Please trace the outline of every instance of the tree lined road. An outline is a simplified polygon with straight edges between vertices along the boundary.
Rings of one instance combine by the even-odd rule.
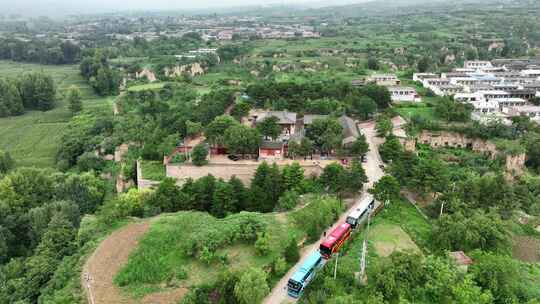
[[[366,195],[369,188],[385,174],[380,167],[383,163],[378,152],[378,146],[382,143],[382,139],[376,137],[375,122],[366,122],[368,123],[359,124],[359,127],[365,136],[371,150],[366,154],[367,162],[362,163],[369,180],[364,186],[364,191],[356,203],[343,213],[336,223],[329,229],[326,231],[331,231],[346,220],[347,215],[354,210],[359,207],[359,204]],[[302,249],[299,261],[292,267],[276,285],[271,292],[262,303],[270,304],[291,303],[296,301],[287,295],[287,284],[289,279],[298,269],[306,259],[313,251],[318,250],[320,243],[324,240],[323,236],[319,241]]]

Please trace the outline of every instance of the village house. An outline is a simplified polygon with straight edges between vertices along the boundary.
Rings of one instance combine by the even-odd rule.
[[[482,95],[486,100],[497,99],[509,98],[510,97],[510,93],[500,90],[492,90],[488,91],[477,91],[476,94]]]
[[[469,103],[477,101],[485,101],[485,99],[483,95],[477,92],[473,93],[458,93],[454,95],[454,100],[457,101],[467,103]]]
[[[396,86],[400,84],[400,80],[398,78],[395,74],[373,74],[367,78],[367,81],[376,83],[377,85],[386,86]]]
[[[413,76],[413,81],[420,82],[421,82],[426,79],[431,78],[439,78],[439,75],[438,75],[434,73],[414,73]]]
[[[510,107],[506,109],[505,108],[505,113],[510,117],[520,116],[524,116],[528,117],[532,120],[539,122],[540,120],[540,106],[532,106],[528,105],[526,106],[522,106]]]
[[[513,107],[519,107],[527,105],[527,101],[523,99],[519,98],[513,98],[509,97],[511,98],[505,98],[491,99],[494,101],[498,103],[500,111],[504,108]]]
[[[491,68],[493,67],[491,62],[489,61],[465,61],[464,66],[464,68],[468,69],[472,69],[479,70],[486,68]]]
[[[283,111],[265,111],[263,112],[257,112],[252,115],[253,126],[269,117],[274,117],[278,118],[278,123],[281,127],[282,131],[280,138],[282,140],[287,140],[295,133],[297,114],[293,112]]]
[[[388,89],[391,95],[391,98],[393,102],[421,102],[421,98],[414,88],[410,87],[394,86],[389,86]]]
[[[433,89],[433,87],[435,87],[445,85],[450,85],[450,79],[444,78],[427,78],[422,81],[423,86],[427,88]]]
[[[286,154],[286,144],[281,141],[263,141],[259,147],[259,160],[280,160],[284,158]]]
[[[499,111],[499,103],[493,100],[488,101],[484,100],[476,100],[469,103],[473,106],[473,112],[480,114],[493,114]]]
[[[463,87],[459,85],[448,84],[446,85],[432,86],[431,89],[436,95],[441,96],[449,96],[454,95],[463,91]]]

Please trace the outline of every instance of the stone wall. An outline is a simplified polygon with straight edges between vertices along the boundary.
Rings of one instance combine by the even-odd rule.
[[[495,144],[486,140],[475,138],[470,138],[463,134],[445,131],[437,132],[423,131],[416,139],[417,143],[428,144],[433,148],[449,147],[460,148],[468,148],[475,152],[487,154],[494,158],[498,152]]]
[[[260,163],[255,163],[251,164],[211,164],[199,167],[188,164],[174,165],[170,164],[166,166],[166,176],[174,178],[178,181],[178,184],[182,184],[189,178],[196,180],[197,179],[206,176],[210,174],[217,178],[221,178],[228,181],[233,176],[235,176],[241,180],[245,185],[249,185]],[[322,173],[323,169],[320,165],[316,164],[300,164],[304,170],[304,174],[306,177],[311,176],[318,176]]]
[[[202,75],[205,73],[205,69],[199,64],[201,63],[193,63],[193,64],[178,66],[173,67],[175,68],[165,68],[164,71],[165,76],[170,77],[177,77],[181,76],[185,74],[194,77],[192,76]]]
[[[147,189],[152,188],[157,185],[159,184],[159,182],[150,180],[143,179],[141,163],[138,159],[136,163],[137,181],[137,188],[141,190],[143,189]]]
[[[468,148],[475,152],[487,154],[493,159],[497,157],[500,153],[494,143],[487,140],[476,138],[470,138],[463,134],[452,132],[442,131],[440,132],[424,131],[416,138],[400,138],[402,144],[407,151],[415,151],[415,146],[417,143],[430,145],[433,148],[451,147],[456,148]],[[505,158],[505,166],[507,178],[511,179],[522,174],[524,170],[526,158],[526,154],[522,153],[517,155],[507,155]]]

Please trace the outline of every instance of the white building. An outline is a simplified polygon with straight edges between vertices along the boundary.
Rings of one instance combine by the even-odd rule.
[[[492,101],[480,100],[478,101],[474,101],[470,103],[473,107],[474,108],[473,112],[480,114],[493,114],[499,112],[499,105],[496,101],[490,100]]]
[[[395,74],[374,74],[368,77],[368,82],[374,82],[378,85],[385,86],[397,86],[400,84],[400,80],[398,78]]]
[[[445,85],[433,86],[429,88],[437,95],[440,96],[448,96],[463,92],[463,87],[459,85],[449,84]]]
[[[528,102],[524,99],[520,98],[499,98],[497,99],[491,99],[496,102],[497,102],[501,111],[505,108],[514,107],[519,107],[526,106]]]
[[[477,102],[482,102],[487,100],[484,97],[484,95],[477,93],[458,93],[454,95],[454,100],[456,101],[468,103]]]
[[[389,86],[388,89],[391,95],[391,98],[393,102],[421,102],[421,98],[414,88],[410,87],[394,86]]]
[[[413,81],[421,82],[425,79],[434,78],[440,78],[440,76],[436,74],[432,73],[414,73],[413,76]]]
[[[464,68],[469,69],[481,70],[487,68],[491,68],[493,67],[490,61],[465,61],[464,66]]]
[[[524,106],[510,107],[504,110],[504,112],[509,115],[508,116],[512,117],[519,116],[525,116],[530,118],[531,120],[540,121],[540,106],[532,106],[528,105],[530,106]]]

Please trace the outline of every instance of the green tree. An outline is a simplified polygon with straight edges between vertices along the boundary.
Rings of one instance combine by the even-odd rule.
[[[278,202],[283,190],[283,183],[281,174],[275,162],[271,167],[264,161],[257,169],[255,174],[252,180],[250,192],[251,202],[252,205],[250,210],[254,211],[269,212],[273,211]]]
[[[375,198],[379,201],[383,202],[387,201],[391,201],[399,199],[400,193],[400,184],[397,179],[390,175],[384,175],[380,180],[375,183],[373,188],[369,190],[371,194],[373,194]]]
[[[271,242],[269,234],[265,232],[258,232],[257,235],[257,239],[254,245],[256,251],[259,255],[263,256],[268,254],[270,250],[270,242]]]
[[[238,120],[248,115],[251,108],[250,104],[246,102],[240,102],[236,104],[235,105],[231,112],[231,115]]]
[[[368,182],[368,178],[366,174],[364,169],[359,161],[353,160],[350,165],[350,167],[347,171],[347,175],[345,179],[346,183],[345,190],[353,193],[362,190],[364,183]]]
[[[425,195],[429,193],[439,192],[443,192],[449,184],[449,170],[447,165],[437,158],[420,158],[419,163],[413,168],[412,177],[409,183],[409,185],[417,190],[420,194]]]
[[[66,95],[66,100],[68,103],[69,110],[74,114],[81,112],[83,108],[82,102],[82,98],[80,92],[80,91],[77,87],[73,86],[71,86],[68,90],[68,91]]]
[[[248,191],[240,179],[235,176],[234,176],[228,181],[231,186],[233,190],[233,200],[237,205],[237,206],[236,210],[231,210],[232,213],[248,209],[247,208],[248,198],[249,193],[248,192]]]
[[[375,128],[377,132],[377,136],[381,137],[385,137],[392,133],[393,125],[391,121],[387,116],[383,115],[382,115],[377,118],[376,122],[376,126]]]
[[[281,128],[279,124],[279,118],[274,116],[270,116],[261,121],[257,123],[257,129],[261,135],[262,135],[273,140],[277,139],[281,133]]]
[[[290,237],[288,241],[287,245],[284,250],[284,256],[287,263],[295,263],[300,259],[300,255],[297,242],[295,238]]]
[[[432,243],[434,247],[443,250],[457,250],[470,251],[476,249],[480,249],[486,251],[491,251],[506,252],[510,246],[509,235],[504,223],[497,214],[492,213],[486,214],[480,211],[474,211],[470,217],[466,217],[460,212],[448,215],[444,214],[441,218],[436,221],[434,227],[432,234]]]
[[[282,171],[282,175],[284,190],[293,190],[298,192],[302,192],[302,183],[304,180],[304,170],[297,161],[292,164],[284,166]]]
[[[468,104],[455,101],[448,97],[441,97],[436,100],[435,106],[435,112],[437,116],[443,119],[448,122],[466,122],[470,120],[470,116],[472,112],[472,106]]]
[[[336,193],[341,193],[347,185],[347,173],[343,166],[337,163],[333,163],[328,165],[324,168],[323,172],[320,177],[320,181],[326,188],[329,192]]]
[[[290,210],[294,209],[297,205],[300,198],[300,197],[297,192],[293,190],[289,190],[289,191],[284,192],[282,196],[279,198],[278,207],[281,210]]]
[[[239,303],[243,304],[260,303],[263,299],[270,291],[266,280],[267,276],[265,272],[258,268],[249,268],[241,275],[240,279],[236,285],[234,289],[234,293]]]
[[[229,128],[225,131],[224,140],[225,145],[230,153],[235,154],[241,154],[243,158],[247,154],[255,154],[258,148],[261,141],[261,137],[257,130],[248,127],[243,125],[237,125]]]
[[[224,139],[224,135],[227,130],[231,127],[240,125],[232,116],[226,115],[222,115],[217,117],[206,127],[205,131],[205,135],[207,139],[211,144],[216,145],[225,145]]]
[[[92,152],[87,152],[80,155],[77,159],[77,168],[78,168],[80,172],[85,172],[93,170],[97,172],[101,171],[105,165],[105,161],[99,156]]]
[[[387,88],[383,86],[379,86],[374,84],[369,84],[362,87],[361,92],[362,94],[367,96],[374,100],[377,104],[378,109],[386,109],[391,103],[391,95]]]
[[[52,276],[63,257],[72,254],[76,248],[75,243],[76,231],[71,223],[61,216],[54,216],[49,225],[48,229],[45,233],[39,245],[36,249],[35,255],[28,259],[26,263],[26,271],[24,279],[24,283],[26,292],[26,298],[34,302],[37,298],[41,289]]]
[[[97,177],[92,173],[85,173],[81,174],[72,174],[66,175],[65,180],[57,185],[56,188],[55,198],[58,200],[66,200],[74,202],[78,205],[82,214],[87,214],[94,213],[103,202],[106,194],[106,185],[104,181]]]
[[[519,293],[518,285],[522,276],[520,275],[519,266],[515,260],[508,256],[497,255],[492,253],[483,253],[477,252],[472,256],[475,262],[470,268],[469,270],[477,284],[485,290],[489,290],[492,294],[494,299],[494,303],[500,304],[507,303],[517,303],[521,302],[518,297]]]
[[[293,140],[289,142],[288,153],[289,153],[289,157],[293,158],[293,159],[297,157],[304,157],[304,159],[308,156],[312,155],[313,151],[313,143],[310,139],[303,137],[300,142]]]
[[[359,98],[355,98],[353,104],[353,108],[352,110],[359,115],[360,119],[365,120],[369,119],[376,112],[377,108],[377,103],[371,98],[367,96],[363,96]]]
[[[315,119],[311,125],[307,126],[306,131],[306,136],[313,142],[315,147],[322,153],[328,154],[341,146],[343,135],[342,136],[343,129],[339,122],[335,119],[331,118],[327,118],[325,119]]]
[[[213,203],[211,211],[212,215],[213,215],[219,218],[225,217],[228,214],[232,213],[237,212],[238,208],[238,202],[236,199],[233,186],[232,185],[221,180],[218,180],[216,183],[215,190],[213,196]]]
[[[419,60],[417,64],[417,68],[418,72],[422,73],[427,72],[431,65],[431,58],[427,57],[429,56],[424,56]]]
[[[25,111],[22,98],[18,89],[16,81],[10,80],[5,80],[0,77],[0,117],[3,117],[15,115],[21,115]]]
[[[0,150],[0,177],[2,173],[3,174],[4,174],[11,170],[15,167],[15,162],[9,153],[2,150]]]
[[[202,133],[203,131],[203,127],[201,123],[199,122],[193,122],[189,120],[187,121],[186,122],[186,135],[189,136],[196,136]]]
[[[202,166],[206,164],[207,164],[208,148],[203,144],[197,144],[193,149],[191,153],[192,161],[193,164],[197,166]]]
[[[176,184],[176,180],[172,178],[166,178],[160,182],[156,190],[151,194],[146,203],[154,208],[157,208],[157,213],[168,212],[175,212],[183,209],[182,205],[186,199],[186,194],[182,192],[180,188]]]
[[[365,135],[361,134],[352,144],[347,150],[348,155],[353,156],[360,157],[364,155],[368,152],[369,152],[369,145],[366,140]]]
[[[371,70],[378,70],[380,68],[379,61],[374,57],[369,57],[367,63],[367,68]]]
[[[398,138],[392,135],[391,135],[387,137],[386,138],[385,142],[381,145],[379,149],[379,153],[381,157],[384,162],[388,162],[397,160],[402,154],[404,152],[403,147],[400,142]]]

